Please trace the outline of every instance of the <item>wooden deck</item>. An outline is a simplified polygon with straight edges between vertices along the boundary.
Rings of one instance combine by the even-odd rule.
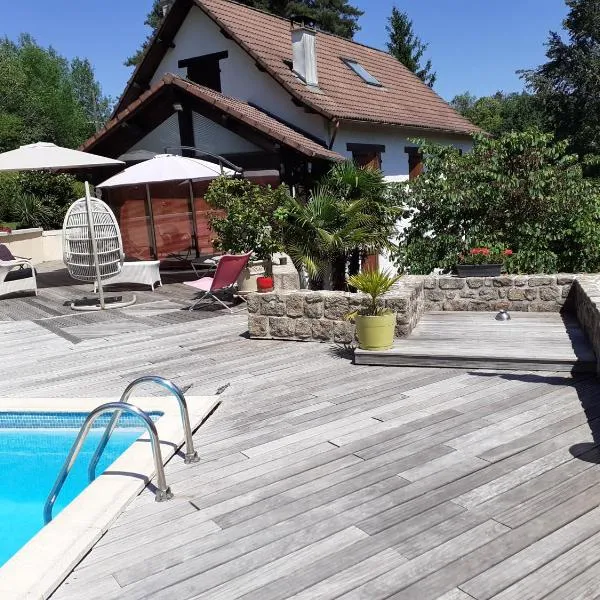
[[[356,364],[369,365],[435,367],[451,367],[481,369],[508,369],[594,373],[596,369],[596,360],[591,347],[575,318],[554,313],[511,313],[511,321],[495,321],[495,313],[483,312],[432,312],[425,315],[409,337],[398,341],[392,350],[381,352],[356,351]]]
[[[592,599],[600,595],[600,456],[596,449],[599,438],[600,391],[595,377],[560,373],[354,366],[343,350],[320,344],[251,340],[244,337],[247,316],[242,312],[206,318],[199,314],[178,322],[167,302],[169,289],[184,308],[183,286],[167,286],[158,304],[144,303],[135,317],[126,309],[108,317],[89,315],[73,341],[66,338],[63,327],[45,328],[29,320],[0,322],[0,349],[6,368],[1,395],[117,395],[133,377],[151,372],[166,375],[181,384],[194,383],[194,393],[211,393],[229,381],[223,404],[195,436],[203,461],[187,467],[178,456],[166,468],[176,498],[157,505],[148,491],[137,498],[51,598],[55,600],[166,599],[280,600],[375,599],[461,600]],[[133,321],[136,331],[124,331],[95,320]]]

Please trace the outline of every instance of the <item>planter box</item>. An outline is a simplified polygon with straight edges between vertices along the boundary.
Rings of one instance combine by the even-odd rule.
[[[462,278],[471,277],[496,277],[501,275],[502,264],[490,264],[470,265],[465,264],[461,265],[456,265],[458,276]]]

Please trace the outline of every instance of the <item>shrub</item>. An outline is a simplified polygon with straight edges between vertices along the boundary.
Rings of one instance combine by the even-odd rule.
[[[280,249],[279,225],[274,217],[275,211],[288,199],[288,192],[284,186],[273,188],[269,186],[261,186],[244,179],[220,177],[213,181],[209,187],[205,197],[206,202],[215,209],[225,211],[224,215],[213,215],[210,220],[210,226],[217,236],[215,243],[217,249],[236,254],[253,251],[258,259],[267,260]]]
[[[596,271],[600,269],[600,192],[597,181],[583,177],[583,164],[576,156],[567,154],[567,142],[555,142],[552,136],[534,131],[508,133],[495,140],[482,135],[476,136],[473,151],[462,155],[456,148],[427,143],[422,144],[426,173],[405,185],[403,191],[410,223],[402,234],[397,261],[401,267],[415,273],[429,274],[435,267],[448,271],[456,264],[458,257],[476,246],[509,248],[515,252],[505,263],[508,272],[571,272]]]

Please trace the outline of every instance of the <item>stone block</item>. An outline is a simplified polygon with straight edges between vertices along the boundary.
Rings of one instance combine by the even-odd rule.
[[[285,316],[285,302],[280,294],[271,293],[260,295],[260,314],[264,316]]]
[[[534,287],[547,286],[551,285],[555,282],[553,277],[542,275],[536,276],[530,276],[528,283],[529,287]]]
[[[518,275],[513,277],[513,285],[516,287],[522,287],[527,286],[528,282],[528,276],[520,275]]]
[[[333,339],[334,327],[334,321],[322,319],[317,321],[316,319],[312,321],[312,338],[316,340],[323,341],[330,341]]]
[[[493,287],[499,287],[497,288],[506,287],[512,287],[513,285],[513,278],[509,276],[498,276],[500,277],[496,277],[492,278],[493,282]]]
[[[324,300],[324,314],[325,318],[338,321],[343,320],[349,311],[349,307],[348,298],[341,295],[334,295],[326,296]]]
[[[246,300],[248,312],[251,314],[255,314],[259,313],[260,309],[260,295],[256,293],[251,293],[247,295]]]
[[[354,334],[355,326],[348,321],[335,321],[334,324],[334,342],[344,344],[350,344],[354,339]]]
[[[468,288],[461,290],[459,293],[459,297],[461,298],[474,299],[478,297],[478,291],[473,289],[469,289]]]
[[[502,299],[506,299],[508,296],[508,294],[509,288],[499,288],[498,291],[498,298]]]
[[[516,301],[500,305],[500,303],[496,306],[497,310],[507,309],[507,310],[515,312],[527,312],[528,310],[529,303],[524,301]]]
[[[489,301],[498,299],[499,295],[498,290],[494,288],[483,288],[479,290],[479,298],[482,300]]]
[[[445,290],[444,293],[444,297],[445,299],[450,301],[455,299],[458,298],[458,290]]]
[[[561,294],[562,298],[567,298],[569,295],[571,290],[571,286],[569,285],[564,285],[562,288],[562,292]]]
[[[304,300],[304,313],[306,317],[311,318],[318,319],[323,317],[324,311],[324,307],[323,298],[322,294],[314,293],[306,294]]]
[[[550,302],[538,301],[529,303],[528,308],[529,312],[558,312],[559,308],[557,302]]]
[[[465,287],[465,278],[446,277],[442,277],[438,279],[438,285],[440,289],[449,290],[454,290],[461,289]]]
[[[469,277],[471,278],[467,278],[466,282],[468,287],[472,289],[477,289],[483,287],[484,283],[484,279],[480,277]]]
[[[469,308],[469,300],[453,300],[451,301],[445,301],[442,306],[443,311],[467,311]]]
[[[539,297],[541,301],[556,301],[561,297],[561,293],[560,289],[556,286],[546,286],[548,287],[543,287],[539,289]]]
[[[366,306],[369,301],[369,297],[364,294],[354,294],[348,297],[348,301],[349,311],[352,312],[360,309]]]
[[[302,316],[304,313],[304,294],[287,294],[285,297],[285,314],[289,317],[291,317],[295,319]]]
[[[423,281],[423,288],[426,289],[435,289],[437,286],[437,279],[434,277],[425,277]]]
[[[406,312],[409,308],[409,303],[408,298],[404,297],[389,297],[385,299],[385,307],[397,313],[402,312]]]
[[[294,320],[295,326],[295,337],[302,340],[310,339],[312,336],[312,325],[311,320],[303,318]]]
[[[295,320],[287,317],[269,317],[269,326],[271,337],[278,338],[290,339],[295,337]]]
[[[558,274],[557,277],[557,284],[560,285],[570,285],[574,282],[576,278],[575,275],[569,274]]]
[[[534,288],[513,288],[508,290],[507,298],[511,301],[525,301],[523,300],[531,301],[537,299],[537,290]]]
[[[445,292],[440,290],[426,290],[425,293],[425,299],[430,302],[440,302],[444,300],[445,296]]]
[[[395,332],[395,337],[399,338],[408,337],[412,331],[414,327],[411,325],[396,325]]]
[[[253,315],[249,315],[248,322],[248,329],[250,337],[255,338],[269,338],[269,321],[268,317]]]
[[[468,303],[468,310],[471,311],[476,311],[480,312],[485,311],[489,311],[491,307],[490,306],[489,302],[483,301],[472,301]]]

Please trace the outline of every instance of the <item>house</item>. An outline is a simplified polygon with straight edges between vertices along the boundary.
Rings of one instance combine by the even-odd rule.
[[[107,125],[84,144],[83,149],[111,157],[133,160],[172,148],[191,147],[223,157],[246,170],[267,171],[291,185],[308,183],[327,170],[332,161],[352,158],[360,164],[379,167],[389,180],[404,180],[421,172],[421,158],[412,138],[427,138],[469,149],[476,127],[459,115],[432,90],[388,53],[314,29],[306,23],[297,23],[227,0],[175,0],[130,80]],[[193,200],[186,209],[190,223],[197,221]],[[127,207],[127,199],[119,199],[120,208]]]

